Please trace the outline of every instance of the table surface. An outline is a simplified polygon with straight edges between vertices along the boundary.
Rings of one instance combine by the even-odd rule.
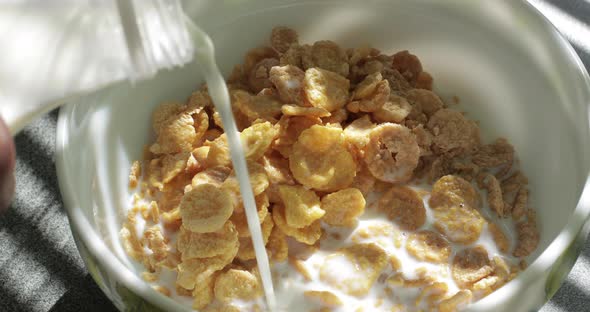
[[[58,113],[54,111],[25,128],[15,139],[17,148],[17,164],[16,169],[17,189],[14,201],[7,215],[0,217],[0,311],[117,311],[102,293],[88,273],[78,253],[70,231],[59,190],[55,169],[55,133]],[[590,3],[586,0],[556,0],[548,1],[532,0],[573,44],[587,68],[590,68]],[[553,299],[540,310],[544,312],[565,311],[590,311],[590,240],[589,240],[571,272]]]

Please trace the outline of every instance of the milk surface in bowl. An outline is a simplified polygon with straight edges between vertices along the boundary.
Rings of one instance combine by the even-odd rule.
[[[530,258],[531,268],[523,273],[529,284],[526,288],[516,280],[473,306],[473,310],[524,310],[540,305],[545,299],[544,281],[551,265],[579,230],[582,221],[570,228],[569,237],[549,252],[554,258],[546,257],[533,276],[537,258],[572,219],[585,219],[587,214],[582,207],[572,216],[586,178],[588,153],[584,144],[587,138],[587,88],[584,75],[571,51],[527,5],[507,1],[482,4],[466,4],[460,0],[438,3],[434,1],[402,1],[365,3],[321,1],[297,3],[286,1],[272,4],[263,1],[253,4],[203,2],[202,6],[187,3],[187,11],[204,30],[210,33],[216,46],[218,63],[226,75],[239,62],[246,51],[266,41],[270,29],[277,25],[289,25],[299,32],[303,43],[329,38],[346,47],[369,44],[389,53],[406,49],[419,56],[424,66],[435,78],[435,89],[448,100],[455,95],[461,99],[460,109],[467,111],[470,117],[480,121],[483,135],[508,137],[515,147],[529,178],[533,205],[537,211],[542,235],[539,248]],[[125,83],[96,93],[64,109],[61,113],[58,144],[58,167],[60,182],[78,245],[94,277],[109,296],[120,307],[146,302],[167,309],[184,309],[151,290],[137,276],[141,269],[133,266],[121,248],[118,232],[125,209],[128,205],[127,176],[131,160],[140,158],[143,145],[149,142],[151,110],[163,100],[184,100],[202,80],[195,64],[181,69],[161,73],[153,80],[140,83],[133,87]]]

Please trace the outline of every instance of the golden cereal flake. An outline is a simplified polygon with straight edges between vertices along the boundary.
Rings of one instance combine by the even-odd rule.
[[[281,54],[280,59],[280,65],[283,66],[289,65],[300,68],[304,68],[303,67],[302,61],[304,54],[308,59],[311,52],[311,46],[307,45],[303,45],[293,44],[285,52]]]
[[[146,247],[151,250],[151,254],[147,255],[144,259],[144,263],[148,269],[154,270],[161,266],[163,262],[167,259],[169,252],[169,247],[166,240],[163,235],[161,231],[159,226],[155,225],[146,230],[143,234],[142,245]]]
[[[382,108],[387,101],[389,100],[391,92],[388,80],[381,80],[377,85],[374,91],[368,98],[362,99],[358,101],[358,111],[363,112],[374,112]],[[353,111],[357,109],[353,109]]]
[[[305,72],[296,66],[290,65],[284,66],[275,66],[271,68],[269,78],[277,90],[279,97],[283,103],[289,103],[299,105],[303,105],[305,104],[303,87],[304,83]]]
[[[193,301],[192,308],[197,310],[205,308],[208,305],[214,300],[214,283],[218,275],[217,273],[213,274],[207,276],[203,279],[197,284],[195,284],[195,287],[192,292]]]
[[[155,133],[158,134],[160,133],[160,129],[168,119],[177,114],[180,110],[182,106],[180,103],[174,102],[165,102],[156,107],[152,114],[152,127]]]
[[[445,296],[448,290],[447,284],[442,282],[436,282],[424,287],[420,292],[420,293],[416,299],[416,305],[419,305],[424,299],[428,303],[431,308],[434,304]]]
[[[180,204],[180,212],[183,224],[188,230],[199,233],[204,233],[217,231],[222,227],[232,214],[234,208],[230,193],[224,189],[211,184],[202,184],[195,187],[184,195]]]
[[[252,273],[248,271],[235,269],[231,269],[220,274],[215,280],[214,293],[216,299],[222,302],[230,302],[233,300],[252,300],[262,296],[262,291],[261,286],[256,276]]]
[[[462,113],[447,109],[440,109],[431,117],[427,124],[427,128],[434,134],[433,143],[433,148],[436,153],[456,153],[460,154],[470,152],[476,148],[479,144],[480,140],[479,128],[476,123],[466,118]]]
[[[282,103],[273,96],[264,94],[252,95],[245,91],[239,90],[232,92],[233,105],[237,106],[237,110],[247,117],[251,123],[257,119],[261,119],[275,123],[280,116]]]
[[[420,156],[427,156],[432,155],[431,147],[433,138],[433,136],[431,132],[424,128],[422,124],[421,124],[416,127],[412,128],[412,132],[416,137],[417,142],[420,149]],[[441,175],[432,180],[437,179],[444,174]]]
[[[371,224],[365,227],[363,227],[354,231],[351,237],[351,241],[358,244],[364,242],[368,240],[374,241],[376,244],[385,248],[388,246],[391,240],[396,241],[399,235],[399,234],[393,227],[389,222],[380,222],[375,224]]]
[[[194,143],[197,144],[201,142],[205,134],[209,127],[209,117],[207,113],[204,109],[199,109],[192,113],[192,115],[194,122],[193,127],[194,125],[196,135]]]
[[[422,71],[422,66],[420,61],[417,56],[413,55],[406,50],[405,51],[401,51],[393,55],[392,67],[401,73],[404,78],[412,85],[414,86],[419,76]]]
[[[181,227],[177,242],[177,249],[181,252],[182,260],[193,258],[206,258],[216,256],[233,250],[238,247],[238,233],[235,227],[231,221],[227,221],[222,228],[217,231],[208,233],[197,233],[189,231],[185,227]]]
[[[264,168],[261,164],[254,162],[249,161],[247,164],[249,175],[250,184],[252,188],[253,194],[256,196],[262,194],[269,186],[269,180]],[[223,182],[223,187],[232,193],[238,198],[241,204],[241,195],[240,186],[234,169],[229,177]]]
[[[209,150],[207,154],[207,158],[205,162],[205,166],[208,167],[220,166],[229,167],[232,165],[230,152],[226,134],[224,134],[216,139],[210,142],[205,143]]]
[[[129,256],[138,261],[142,260],[144,256],[144,251],[143,246],[137,235],[135,227],[135,218],[129,218],[128,216],[128,221],[124,222],[122,229],[120,231],[120,236],[125,250]]]
[[[536,217],[534,211],[529,211],[526,220],[520,221],[516,223],[517,239],[517,243],[513,253],[514,257],[525,257],[529,255],[536,249],[538,245],[540,240],[540,235],[536,223]]]
[[[485,220],[478,211],[479,205],[479,195],[470,183],[459,177],[449,175],[438,180],[434,185],[429,202],[434,213],[435,221],[435,228],[453,242],[463,244],[470,244],[476,241],[480,236]]]
[[[306,70],[304,78],[304,90],[307,101],[313,106],[323,108],[330,112],[340,109],[347,103],[349,95],[348,91],[350,83],[346,78],[336,73],[326,70],[318,68],[310,68]]]
[[[405,98],[394,94],[391,94],[385,102],[377,110],[372,113],[374,119],[379,122],[387,122],[400,123],[409,115],[412,110],[412,107]]]
[[[162,183],[168,183],[183,171],[184,171],[186,167],[187,161],[190,155],[187,151],[182,153],[165,155],[162,159]]]
[[[348,187],[352,182],[356,173],[356,164],[352,156],[345,147],[342,130],[337,128],[315,125],[310,128],[303,131],[294,145],[289,160],[290,168],[295,179],[306,187],[315,189],[321,191],[332,191]]]
[[[507,236],[500,226],[495,223],[491,222],[489,223],[488,224],[488,228],[496,245],[500,251],[504,253],[508,253],[509,252],[511,247],[509,238]]]
[[[209,108],[213,106],[213,104],[207,90],[199,90],[192,93],[188,100],[187,107],[188,109],[205,108]]]
[[[247,219],[244,208],[242,203],[239,208],[234,209],[234,212],[230,218],[236,227],[239,237],[250,237],[251,234],[248,227]],[[260,223],[264,221],[268,214],[269,201],[267,195],[263,193],[255,197],[255,201],[257,209],[258,218]]]
[[[481,199],[479,194],[471,184],[461,177],[454,175],[446,175],[437,180],[433,186],[429,203],[434,210],[446,206],[461,205],[461,204],[472,207],[479,210],[481,203]]]
[[[277,58],[278,56],[276,51],[270,47],[264,46],[260,46],[262,47],[257,47],[250,50],[246,53],[244,60],[243,68],[243,72],[248,73],[254,68],[257,63],[266,58]]]
[[[487,191],[487,201],[491,210],[495,212],[499,217],[505,217],[504,202],[502,192],[499,181],[496,178],[496,177],[488,173],[484,181],[484,185]]]
[[[506,165],[511,166],[514,160],[514,148],[507,140],[503,138],[496,139],[494,143],[480,146],[474,153],[472,157],[473,162],[477,165],[484,168],[492,168]]]
[[[189,114],[180,113],[172,116],[165,120],[160,127],[159,134],[155,143],[150,147],[150,151],[155,154],[160,154],[184,152],[190,152],[193,148],[193,144],[198,138],[194,126],[194,118]]]
[[[376,72],[366,76],[363,81],[362,81],[355,87],[354,92],[352,99],[355,100],[364,99],[369,97],[373,94],[377,87],[379,82],[383,81],[383,78],[380,72]]]
[[[385,213],[388,219],[394,221],[401,228],[405,230],[415,230],[421,227],[426,222],[426,211],[422,200],[416,191],[408,187],[402,186],[392,186],[381,198],[379,201],[379,210]]]
[[[378,179],[387,182],[395,183],[406,182],[412,177],[413,171],[417,166],[420,153],[420,150],[415,137],[409,129],[401,125],[389,123],[384,123],[371,130],[370,137],[370,141],[367,147],[364,160],[371,173]]]
[[[374,176],[365,168],[361,168],[354,178],[353,182],[350,186],[351,188],[355,188],[360,190],[364,197],[368,196],[373,189],[375,185],[376,180]]]
[[[272,29],[270,39],[271,47],[277,51],[283,53],[287,51],[292,44],[298,44],[298,35],[296,31],[290,28],[282,26],[277,26]]]
[[[305,69],[316,67],[339,74],[344,77],[348,77],[349,71],[348,56],[345,51],[332,41],[325,40],[323,41],[318,41],[313,44],[310,51],[302,54],[302,64]]]
[[[275,226],[272,230],[267,244],[266,246],[268,254],[270,259],[277,262],[281,262],[287,259],[288,253],[288,245],[285,234],[282,231],[282,230]]]
[[[435,263],[447,263],[451,253],[451,247],[448,241],[438,233],[426,230],[410,233],[406,245],[406,251],[419,260]]]
[[[294,257],[289,257],[288,261],[289,261],[290,266],[294,268],[304,279],[306,282],[310,282],[312,279],[311,275],[304,262],[301,260]]]
[[[231,172],[231,168],[223,166],[215,166],[200,172],[193,176],[191,183],[192,187],[195,187],[202,184],[211,184],[217,186],[221,186],[224,181],[228,178]]]
[[[322,234],[321,221],[317,220],[310,225],[306,227],[302,228],[295,228],[288,225],[285,218],[285,208],[280,205],[274,205],[273,207],[272,214],[273,220],[276,226],[286,235],[292,237],[296,240],[300,242],[308,245],[312,245],[316,243],[320,238]]]
[[[461,308],[465,306],[471,301],[472,295],[471,291],[467,290],[460,290],[451,297],[440,302],[438,308],[438,312],[458,312]]]
[[[304,291],[304,296],[309,299],[315,301],[319,302],[323,306],[333,308],[338,307],[343,305],[342,301],[338,297],[338,296],[333,293],[329,291],[324,291],[311,290],[307,291]]]
[[[366,202],[364,197],[360,190],[353,188],[347,188],[325,195],[321,200],[321,208],[326,212],[321,220],[332,226],[352,226],[355,224],[357,217],[363,214]]]
[[[412,87],[410,84],[398,70],[391,68],[383,68],[382,72],[384,79],[386,79],[389,81],[391,92],[402,96],[406,94]]]
[[[266,58],[259,61],[250,72],[248,76],[248,82],[251,90],[255,93],[257,93],[266,88],[271,88],[273,85],[269,79],[270,75],[269,71],[270,71],[272,67],[279,65],[279,60],[275,58]]]
[[[367,244],[358,244],[343,248],[337,252],[325,258],[324,262],[320,269],[320,280],[350,295],[361,297],[367,294],[375,281],[388,262],[388,257],[386,252],[376,244],[369,243]]]
[[[239,245],[239,249],[237,254],[237,258],[242,261],[252,260],[256,258],[254,247],[251,237],[242,237],[238,240],[240,241]],[[263,240],[265,244],[267,243],[271,234],[272,230],[274,226],[274,223],[271,216],[267,214],[261,224],[261,228]]]
[[[368,115],[362,117],[355,120],[347,126],[345,127],[343,132],[344,138],[347,143],[352,145],[356,150],[364,152],[366,147],[370,141],[369,135],[376,126],[371,120]]]
[[[348,112],[346,109],[342,108],[341,109],[331,112],[331,115],[327,117],[323,117],[322,119],[322,123],[326,125],[331,124],[340,124],[344,122],[348,119]]]
[[[278,136],[278,131],[274,128],[270,122],[264,122],[255,124],[243,130],[240,134],[240,138],[246,159],[250,161],[256,161],[264,155],[269,148],[272,142]]]
[[[412,105],[412,106],[417,105],[421,108],[421,111],[429,117],[435,114],[439,110],[445,106],[439,96],[433,92],[425,89],[413,89],[408,92],[406,98]]]
[[[459,287],[464,288],[471,287],[472,284],[487,276],[492,273],[493,269],[486,250],[483,246],[469,247],[458,252],[455,256],[453,260],[451,269],[452,277]]]
[[[301,116],[282,116],[277,125],[274,126],[278,128],[278,136],[272,144],[273,149],[277,150],[284,158],[289,158],[291,153],[293,144],[295,143],[302,132],[314,125],[321,125],[322,123],[321,118],[313,118]]]
[[[322,217],[327,213],[320,206],[320,200],[314,191],[308,190],[301,186],[280,185],[279,188],[279,194],[285,208],[285,218],[288,225],[295,228],[302,228],[308,226],[315,221]]]
[[[284,115],[289,116],[296,116],[319,117],[327,117],[331,115],[328,111],[323,108],[319,107],[304,107],[296,105],[286,104],[283,105],[281,110]]]
[[[206,258],[194,258],[185,260],[178,264],[177,269],[178,274],[177,275],[176,285],[188,290],[194,289],[196,284],[202,283],[204,281],[216,272],[223,269],[224,267],[232,262],[237,253],[237,248],[231,252],[225,253],[214,257]]]
[[[132,189],[137,187],[138,186],[138,182],[141,177],[141,163],[138,161],[134,161],[131,167],[129,177],[129,188]]]
[[[459,204],[461,205],[456,205],[434,210],[434,216],[436,221],[434,225],[436,229],[448,238],[451,242],[462,244],[470,244],[476,241],[479,237],[485,223],[485,220],[478,211],[470,206]]]

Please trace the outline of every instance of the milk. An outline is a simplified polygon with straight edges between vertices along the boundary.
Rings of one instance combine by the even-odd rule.
[[[213,44],[208,35],[202,31],[187,18],[186,22],[187,28],[193,39],[195,50],[195,58],[199,64],[207,83],[209,93],[217,110],[220,114],[230,148],[232,163],[238,179],[252,241],[256,256],[257,263],[269,311],[274,311],[276,306],[270,268],[254,197],[250,183],[248,171],[238,130],[234,120],[228,91],[224,79],[215,62]]]

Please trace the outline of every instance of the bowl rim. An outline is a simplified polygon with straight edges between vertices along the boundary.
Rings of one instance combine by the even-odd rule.
[[[148,302],[166,310],[183,311],[193,311],[192,309],[169,298],[156,291],[131,270],[123,265],[92,228],[84,213],[79,207],[77,194],[68,180],[66,172],[67,164],[65,155],[70,134],[68,130],[70,121],[69,117],[77,104],[69,103],[60,110],[57,127],[56,146],[56,169],[61,194],[71,229],[80,238],[81,242],[77,242],[85,245],[89,253],[98,261],[108,274],[114,276],[127,288]],[[549,244],[545,250],[516,278],[486,297],[468,306],[465,310],[487,310],[501,302],[505,302],[517,294],[520,289],[543,277],[542,273],[548,271],[576,238],[590,218],[590,176],[585,172],[586,180],[575,209],[571,214],[565,226]],[[583,80],[586,100],[590,99],[590,77],[580,58],[571,45],[539,9],[526,0],[524,6],[519,8],[512,1],[509,5],[513,8],[522,10],[526,13],[531,13],[544,25],[541,31],[550,36],[549,40],[559,48],[563,54],[569,57],[563,61],[573,64],[577,71],[571,74],[576,75]],[[590,134],[590,116],[588,116],[589,127],[583,130]],[[577,104],[584,105],[587,113],[590,102]],[[88,260],[83,259],[86,265]]]

